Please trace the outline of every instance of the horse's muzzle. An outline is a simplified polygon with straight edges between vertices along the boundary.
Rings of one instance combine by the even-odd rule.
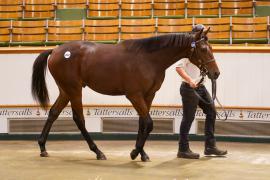
[[[207,74],[210,80],[211,79],[218,79],[218,78],[220,74],[220,72],[219,71],[215,71],[213,72],[208,72],[208,74]]]
[[[220,72],[215,72],[214,75],[213,79],[214,77],[214,79],[218,79],[218,78],[220,74]]]

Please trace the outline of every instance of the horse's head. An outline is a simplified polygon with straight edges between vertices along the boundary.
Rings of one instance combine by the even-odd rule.
[[[195,39],[196,40],[191,43],[191,52],[189,57],[190,61],[198,67],[202,72],[203,73],[207,74],[210,79],[217,79],[219,76],[220,72],[213,55],[212,48],[210,44],[208,42],[207,33],[209,32],[210,28],[210,26],[206,31],[202,31],[204,30],[202,29],[194,34]]]

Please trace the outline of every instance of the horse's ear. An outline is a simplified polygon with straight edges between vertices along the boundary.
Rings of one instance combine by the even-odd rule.
[[[203,27],[200,31],[195,34],[195,39],[197,40],[201,39],[202,31],[203,33]]]
[[[205,37],[210,30],[210,28],[209,26],[205,32],[204,30],[204,32]]]

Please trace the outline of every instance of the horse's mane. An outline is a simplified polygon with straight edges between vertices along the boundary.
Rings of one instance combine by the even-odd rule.
[[[127,40],[123,42],[128,50],[130,51],[134,51],[139,52],[139,51],[152,52],[165,48],[170,47],[175,47],[184,48],[190,46],[190,45],[194,40],[194,36],[193,36],[189,33],[179,33],[175,34],[170,34],[158,36],[156,36],[148,38],[139,39]]]

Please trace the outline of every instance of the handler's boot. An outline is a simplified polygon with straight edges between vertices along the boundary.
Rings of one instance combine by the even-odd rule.
[[[221,150],[219,149],[215,146],[211,147],[205,147],[204,155],[205,154],[206,155],[210,155],[223,156],[227,154],[227,150]]]
[[[200,155],[191,151],[188,144],[182,145],[184,144],[180,144],[179,147],[179,149],[177,155],[178,158],[194,159],[199,159],[200,157]]]
[[[178,151],[177,157],[179,158],[194,159],[199,159],[200,157],[201,156],[197,153],[192,152],[189,148],[187,151],[181,152],[183,151]]]
[[[214,139],[213,141],[206,141],[205,143],[205,147],[204,154],[206,155],[210,155],[223,156],[227,154],[227,150],[221,150],[216,147],[216,143]]]

